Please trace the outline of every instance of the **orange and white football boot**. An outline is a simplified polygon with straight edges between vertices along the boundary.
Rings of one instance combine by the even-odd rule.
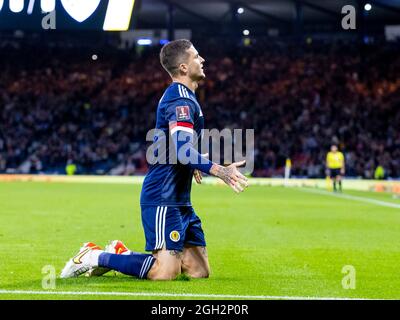
[[[79,251],[77,255],[76,255],[67,262],[61,273],[60,278],[66,278],[77,277],[82,274],[98,266],[98,258],[101,253],[104,252],[100,247],[95,244],[91,242],[88,242],[83,244]]]

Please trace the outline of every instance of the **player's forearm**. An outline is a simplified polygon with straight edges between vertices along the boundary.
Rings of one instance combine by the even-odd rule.
[[[213,167],[214,163],[197,152],[197,150],[191,147],[189,153],[190,151],[191,156],[188,158],[184,157],[180,157],[178,151],[178,160],[182,163],[186,164],[192,168],[192,169],[196,169],[204,173],[209,174],[212,167]],[[188,162],[186,161],[189,160]]]
[[[210,170],[214,163],[204,156],[197,151],[193,144],[193,135],[185,132],[175,132],[172,136],[176,151],[178,162],[184,165],[187,165],[193,169],[196,169],[206,174],[210,174]]]

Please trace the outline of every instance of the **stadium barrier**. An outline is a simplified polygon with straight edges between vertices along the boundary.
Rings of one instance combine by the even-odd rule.
[[[74,176],[58,175],[26,175],[0,174],[0,182],[37,182],[60,183],[101,183],[124,184],[140,184],[144,181],[144,176],[92,176],[78,175]],[[344,189],[364,191],[385,192],[392,193],[400,197],[400,181],[382,181],[372,180],[350,179],[344,179]],[[306,187],[322,189],[329,189],[330,184],[328,184],[326,179],[290,179],[286,180],[282,178],[250,178],[250,185],[273,186],[296,187]],[[212,185],[221,185],[224,183],[221,180],[213,177],[204,177],[202,183]]]

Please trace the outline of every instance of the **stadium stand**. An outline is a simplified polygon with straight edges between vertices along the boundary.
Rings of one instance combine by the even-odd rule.
[[[255,128],[255,169],[253,176],[283,176],[285,161],[289,157],[293,160],[292,175],[300,177],[323,177],[325,155],[331,143],[338,143],[346,158],[346,175],[355,177],[372,178],[378,165],[384,167],[385,177],[400,177],[400,77],[400,61],[399,48],[390,44],[359,47],[342,43],[326,44],[315,43],[299,45],[258,41],[252,45],[232,48],[211,41],[196,44],[205,58],[207,79],[197,93],[206,117],[206,128]],[[147,171],[145,133],[155,125],[154,110],[169,80],[158,60],[159,47],[141,49],[135,48],[119,49],[111,47],[102,49],[97,60],[92,60],[93,49],[7,42],[0,45],[0,152],[0,173],[31,173],[64,174],[67,163],[75,163],[79,174],[102,174],[123,175],[142,174]]]

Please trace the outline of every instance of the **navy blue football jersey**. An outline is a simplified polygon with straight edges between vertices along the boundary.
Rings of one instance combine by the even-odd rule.
[[[174,163],[169,162],[171,155],[166,152],[166,164],[157,162],[149,166],[149,170],[144,180],[141,193],[140,205],[183,206],[191,206],[190,194],[194,169],[192,166],[182,164],[178,161]],[[165,144],[169,151],[169,135],[173,134],[177,131],[196,132],[198,141],[193,141],[194,144],[200,144],[201,132],[204,128],[204,120],[201,108],[194,93],[187,87],[181,83],[173,82],[167,89],[158,104],[157,112],[156,129],[162,130],[163,135],[155,137],[154,142],[161,139],[166,139]]]

